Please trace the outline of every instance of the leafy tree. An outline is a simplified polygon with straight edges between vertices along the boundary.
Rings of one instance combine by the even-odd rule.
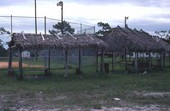
[[[56,23],[58,24],[53,25],[54,30],[49,30],[49,33],[52,34],[57,34],[61,32],[62,32],[62,23],[60,22]],[[69,33],[73,34],[75,30],[75,29],[71,27],[69,23],[65,21],[63,21],[63,33],[69,32]]]
[[[160,38],[164,38],[168,40],[170,40],[170,30],[166,31],[155,31],[155,32]]]
[[[10,32],[5,30],[3,27],[0,27],[0,35],[5,34],[10,34]]]
[[[102,29],[95,33],[99,36],[103,36],[107,34],[109,31],[110,33],[111,28],[109,24],[107,23],[99,22],[97,24],[99,28],[100,26]]]
[[[3,43],[3,42],[0,38],[0,55],[1,57],[4,56],[2,57],[7,56],[7,50],[4,48]],[[0,35],[6,34],[10,34],[10,32],[5,30],[3,27],[0,27]]]
[[[7,50],[2,46],[4,45],[0,45],[0,57],[4,57],[7,56]]]

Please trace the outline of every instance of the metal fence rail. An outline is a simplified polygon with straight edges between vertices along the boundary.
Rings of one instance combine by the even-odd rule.
[[[22,62],[24,74],[29,74],[33,72],[38,72],[42,74],[44,73],[44,70],[48,68],[48,58],[49,58],[45,51],[39,52],[39,53],[38,57],[35,57],[34,52],[35,54],[35,50],[31,50],[28,52],[32,53],[31,55],[27,57],[23,55]],[[60,72],[64,73],[65,71],[65,56],[66,55],[62,54],[62,50],[52,50],[57,53],[50,53],[54,55],[51,55],[50,58],[50,70],[56,72],[60,71]],[[76,50],[70,50],[69,53],[68,58],[69,70],[73,70],[75,71],[78,66],[78,60],[79,58],[77,54]],[[81,62],[82,69],[85,67],[95,67],[96,60],[95,62],[95,56],[91,55],[92,56],[82,55]],[[18,51],[16,50],[17,51],[13,51],[12,68],[14,71],[14,72],[18,73],[19,69],[19,62]],[[9,58],[7,57],[0,57],[0,70],[7,70],[8,68],[8,64]],[[95,68],[94,69],[95,71]]]
[[[0,27],[4,27],[4,28],[12,33],[15,32],[15,33],[18,32],[24,31],[26,33],[35,33],[35,20],[34,22],[35,17],[25,16],[14,16],[10,15],[12,16],[0,16]],[[38,28],[37,32],[40,33],[45,33],[43,34],[47,33],[47,34],[50,32],[48,31],[53,29],[53,25],[59,22],[61,22],[60,20],[52,18],[49,18],[45,16],[46,17],[37,17],[37,30]],[[95,26],[79,23],[76,22],[66,21],[67,22],[71,25],[71,27],[75,29],[75,33],[81,34],[82,33],[86,33],[91,34],[95,33]]]

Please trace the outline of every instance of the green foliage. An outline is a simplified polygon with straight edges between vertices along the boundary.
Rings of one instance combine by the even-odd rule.
[[[3,42],[0,38],[0,57],[8,56],[7,55],[7,50],[3,47],[3,43],[1,42]],[[5,34],[10,34],[10,32],[6,30],[2,27],[0,27],[0,35]]]
[[[4,45],[0,45],[0,57],[6,57],[8,52],[7,51],[3,46]]]
[[[166,106],[170,103],[169,97],[157,98],[150,98],[143,96],[143,94],[153,92],[170,92],[170,69],[166,68],[161,71],[156,71],[152,70],[146,74],[130,73],[126,74],[123,68],[121,74],[115,71],[108,74],[102,73],[104,74],[96,73],[95,65],[87,66],[82,66],[82,70],[84,74],[78,75],[75,74],[75,68],[69,68],[69,74],[67,78],[63,76],[65,73],[65,69],[63,68],[63,64],[53,60],[52,61],[51,67],[55,67],[55,70],[51,70],[53,76],[49,77],[45,77],[39,78],[34,77],[30,78],[25,78],[21,81],[16,80],[16,78],[7,76],[7,70],[0,70],[0,94],[4,97],[2,102],[2,107],[8,108],[19,104],[21,108],[25,105],[29,107],[40,107],[44,106],[47,109],[54,107],[60,108],[62,110],[66,110],[69,108],[79,108],[85,108],[86,110],[95,109],[101,109],[104,107],[110,107],[121,106],[123,107],[121,103],[125,104],[125,106],[130,104],[134,105],[139,105],[143,104],[150,105],[154,104]],[[23,70],[25,75],[43,75],[43,69],[38,68],[37,71],[26,71],[26,69]],[[31,63],[35,65],[39,65],[43,64],[43,60],[38,59],[38,63],[34,60],[23,60],[23,62],[28,64]],[[120,98],[120,101],[115,101],[114,98]],[[104,60],[108,62],[112,59],[108,58]],[[88,57],[87,61],[93,61]],[[18,102],[18,100],[23,101],[25,102]],[[16,69],[16,73],[18,73],[18,69]],[[121,59],[120,57],[115,60]],[[5,99],[8,101],[3,100]]]
[[[156,34],[161,38],[165,38],[166,40],[170,42],[170,30],[166,30],[168,31],[155,31]]]
[[[109,31],[110,33],[111,28],[109,24],[107,23],[99,22],[97,23],[98,27],[99,27],[103,28],[96,33],[98,36],[103,36],[107,34]]]
[[[0,35],[3,34],[10,34],[10,32],[6,30],[4,29],[6,28],[0,27]]]
[[[53,25],[54,30],[49,30],[49,33],[52,34],[57,34],[61,32],[62,32],[62,23],[60,22],[56,23],[58,24]],[[69,23],[65,21],[63,21],[63,33],[69,32],[69,33],[73,34],[75,30],[75,29],[71,27]]]

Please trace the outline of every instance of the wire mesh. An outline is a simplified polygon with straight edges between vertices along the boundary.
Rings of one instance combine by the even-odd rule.
[[[26,33],[35,33],[35,17],[25,16],[14,16],[10,15],[12,16],[0,16],[0,27],[3,27],[7,30],[11,32],[19,33],[23,31]],[[61,20],[52,18],[44,17],[37,17],[37,33],[47,33],[47,34],[50,32],[48,31],[53,29],[53,25],[59,23],[57,22],[61,22]],[[93,34],[95,32],[95,28],[94,26],[81,23],[73,22],[69,21],[65,21],[70,24],[71,27],[75,29],[75,33],[78,34],[85,33],[89,34]]]

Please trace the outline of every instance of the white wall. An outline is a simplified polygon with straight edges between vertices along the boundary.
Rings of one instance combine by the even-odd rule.
[[[138,58],[147,57],[149,57],[149,53],[138,53]],[[160,57],[160,54],[158,53],[151,53],[151,57],[154,58]],[[127,55],[127,57],[135,58],[135,53],[134,51],[132,56]]]
[[[22,53],[22,57],[25,58],[30,58],[30,52],[26,51],[23,51]]]

